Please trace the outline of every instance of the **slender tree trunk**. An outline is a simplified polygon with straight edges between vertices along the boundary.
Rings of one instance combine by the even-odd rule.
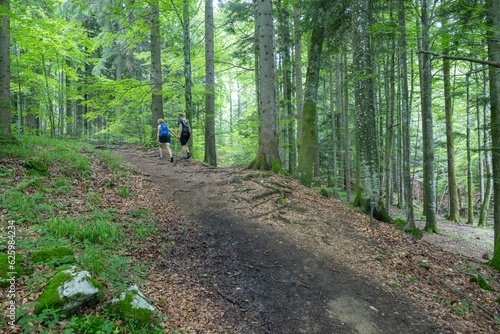
[[[390,207],[392,203],[392,150],[393,132],[392,128],[393,124],[393,111],[391,105],[392,105],[390,89],[389,68],[390,59],[390,55],[388,53],[384,68],[385,70],[385,84],[386,106],[386,131],[385,160],[386,164],[385,177],[386,211],[390,212]]]
[[[190,47],[190,9],[189,0],[184,0],[183,13],[183,42],[184,64],[185,92],[185,118],[191,121],[190,125],[193,130],[194,125],[192,111],[193,111],[192,98],[192,77],[191,70]],[[188,146],[190,151],[194,156],[195,152],[193,150],[193,144],[192,140],[188,141]]]
[[[490,97],[492,140],[492,157],[494,188],[494,255],[490,264],[500,271],[500,244],[497,240],[500,230],[500,68],[489,67],[490,89]],[[495,0],[486,0],[487,16],[487,23],[490,28],[487,36],[488,46],[488,61],[500,62],[500,2]]]
[[[299,151],[298,174],[299,181],[306,186],[310,186],[313,178],[313,167],[317,146],[317,135],[316,131],[317,111],[317,93],[319,82],[319,75],[323,43],[325,35],[324,32],[324,24],[325,12],[324,8],[319,8],[314,18],[314,26],[311,37],[310,48],[308,54],[308,64],[306,78],[304,100],[302,126],[301,150]]]
[[[66,73],[65,89],[66,101],[66,122],[67,126],[66,129],[66,133],[69,137],[70,136],[74,135],[73,126],[74,123],[72,119],[74,118],[73,115],[73,101],[71,97],[72,95],[72,86],[70,76],[68,73],[69,71],[67,70]],[[66,60],[66,65],[68,70],[69,69],[71,68],[71,62],[70,60]]]
[[[466,79],[467,91],[466,95],[467,105],[466,109],[467,119],[467,137],[466,141],[467,153],[467,181],[468,203],[468,217],[467,224],[473,225],[473,207],[474,203],[473,201],[472,170],[471,156],[470,141],[470,125],[471,127],[470,118],[470,72],[466,74]]]
[[[294,172],[296,165],[296,152],[295,145],[293,144],[295,136],[293,123],[292,100],[292,88],[291,73],[292,63],[290,55],[290,22],[289,24],[290,16],[287,6],[283,6],[282,11],[283,16],[282,27],[284,55],[283,64],[283,72],[284,104],[285,116],[287,121],[286,128],[287,141],[288,161],[288,170],[291,174]]]
[[[346,200],[349,204],[351,201],[351,163],[350,144],[349,121],[349,102],[348,95],[347,72],[347,50],[344,49],[343,60],[343,76],[342,80],[343,84],[343,115],[344,137],[344,178],[346,193]]]
[[[453,113],[451,91],[450,68],[450,59],[443,59],[443,71],[445,106],[446,127],[447,149],[448,179],[448,188],[449,210],[447,219],[453,222],[459,222],[458,197],[455,173],[454,152],[454,143],[453,120]]]
[[[406,49],[407,45],[406,40],[405,11],[405,0],[399,0],[399,9],[398,13],[400,34],[399,37],[399,43],[401,75],[400,79],[401,83],[402,105],[402,126],[403,148],[403,167],[405,211],[407,222],[405,228],[411,229],[415,228],[413,205],[413,190],[410,169],[410,155],[411,151],[410,140],[410,123],[411,113],[408,100],[407,57]]]
[[[478,168],[479,172],[480,194],[480,203],[483,203],[484,199],[484,193],[485,191],[484,186],[483,159],[481,137],[481,128],[480,111],[481,107],[480,103],[479,98],[476,98],[476,119],[477,123],[478,141],[477,139],[478,147]]]
[[[478,226],[486,227],[486,221],[488,216],[490,200],[491,200],[492,182],[492,175],[491,158],[489,140],[489,122],[487,114],[487,106],[488,104],[487,99],[488,93],[487,89],[488,85],[486,78],[486,73],[484,73],[484,80],[483,85],[484,89],[483,94],[483,106],[484,128],[483,126],[484,134],[483,138],[484,142],[483,147],[485,155],[486,171],[486,186],[484,199],[481,206],[479,219]]]
[[[259,56],[260,68],[259,72],[260,86],[260,133],[259,148],[257,156],[252,164],[253,168],[271,170],[274,172],[282,172],[278,148],[276,128],[276,114],[274,73],[275,69],[274,54],[274,32],[271,0],[263,0],[257,2],[257,13]]]
[[[205,5],[205,68],[206,82],[205,105],[205,154],[204,161],[213,166],[217,166],[216,156],[215,133],[215,94],[214,87],[215,89],[214,80],[214,44],[213,21],[213,0],[206,0]]]
[[[433,125],[432,112],[432,68],[430,55],[422,54],[420,58],[422,62],[421,70],[422,88],[421,93],[422,107],[422,124],[423,146],[423,168],[424,190],[424,200],[426,220],[425,230],[430,233],[437,233],[436,209],[435,196],[434,169]],[[423,50],[430,51],[431,40],[430,39],[430,25],[429,0],[422,0],[421,18],[422,20],[422,46]]]
[[[159,11],[159,0],[154,0],[150,5],[150,25],[151,33],[150,31],[151,43],[151,73],[152,95],[151,113],[152,113],[151,125],[152,127],[151,138],[155,140],[157,133],[158,119],[163,118],[163,104],[162,87],[161,54],[160,26]]]
[[[294,33],[295,55],[295,61],[296,95],[297,123],[297,153],[300,154],[300,148],[302,129],[303,101],[302,73],[302,61],[301,54],[302,56],[301,39],[301,26],[300,28],[301,20],[300,18],[301,14],[301,0],[295,2],[293,6],[294,14]]]
[[[4,16],[0,16],[3,23],[0,27],[0,115],[1,119],[0,124],[0,137],[11,133],[11,122],[10,105],[11,101],[10,90],[10,20],[7,12],[5,12]],[[0,5],[9,10],[9,0],[0,0]]]
[[[331,129],[332,151],[332,155],[331,166],[333,178],[333,182],[334,194],[336,194],[337,190],[337,167],[336,169],[337,163],[337,153],[336,146],[337,148],[336,131],[336,116],[335,111],[334,96],[333,71],[333,66],[332,64],[331,53],[328,58],[329,62],[329,88],[330,102],[331,124]]]

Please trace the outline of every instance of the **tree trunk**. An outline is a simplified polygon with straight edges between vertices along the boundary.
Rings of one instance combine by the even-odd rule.
[[[324,26],[325,10],[321,7],[316,11],[314,26],[311,37],[310,48],[308,54],[308,64],[306,78],[303,111],[301,141],[301,149],[299,152],[299,159],[297,173],[300,182],[304,185],[310,187],[313,176],[313,165],[315,160],[317,137],[316,129],[317,113],[317,93],[319,82],[319,75],[322,49],[324,38]]]
[[[292,64],[290,54],[290,26],[289,22],[290,16],[287,5],[282,7],[283,18],[282,23],[283,46],[284,50],[283,69],[283,75],[284,105],[285,115],[287,122],[286,126],[287,144],[286,151],[288,151],[288,169],[289,173],[293,173],[296,166],[296,152],[295,145],[293,144],[295,136],[294,132],[292,106],[292,95],[291,72]]]
[[[157,133],[158,119],[163,118],[163,107],[162,84],[161,57],[160,25],[159,12],[159,4],[158,0],[154,0],[150,5],[150,24],[151,34],[150,32],[151,40],[151,73],[152,95],[151,111],[152,115],[151,124],[152,127],[151,138],[155,140]]]
[[[481,128],[480,111],[481,107],[480,103],[479,98],[476,98],[476,120],[477,124],[478,140],[477,139],[478,147],[478,168],[479,172],[480,194],[480,203],[483,203],[484,199],[484,191],[485,193],[484,184],[483,162],[483,158],[481,142]]]
[[[0,115],[1,119],[0,124],[0,136],[6,136],[11,134],[11,122],[10,105],[11,101],[10,90],[10,20],[7,12],[3,12],[6,14],[0,17],[3,23],[0,27]],[[0,0],[0,5],[4,7],[8,12],[9,8],[9,0]]]
[[[450,68],[450,59],[443,59],[443,71],[445,112],[446,122],[447,155],[448,173],[448,193],[449,205],[448,203],[449,211],[446,219],[455,222],[459,222],[458,197],[455,173],[454,152],[454,143],[453,120],[453,113],[451,91]]]
[[[330,103],[331,123],[331,127],[332,153],[331,166],[333,178],[333,182],[334,194],[336,194],[337,190],[337,170],[336,165],[337,167],[337,152],[336,147],[337,149],[336,128],[336,117],[335,110],[334,97],[333,70],[333,66],[332,64],[331,53],[328,58],[329,60],[329,85]]]
[[[260,89],[260,136],[258,153],[256,158],[251,164],[253,168],[258,169],[272,170],[274,172],[282,172],[278,148],[276,128],[275,92],[274,73],[275,69],[274,54],[274,32],[271,0],[263,0],[257,2],[258,39],[260,70],[259,69]]]
[[[432,114],[432,71],[431,58],[427,53],[420,56],[421,62],[421,67],[420,65],[422,84],[421,83],[422,117],[423,154],[424,203],[425,209],[426,223],[424,229],[430,233],[437,233],[436,209],[435,196],[434,171],[433,123]],[[430,50],[430,27],[429,0],[422,0],[421,16],[422,22],[422,46],[423,50]]]
[[[344,48],[344,52],[343,59],[344,57],[343,68],[343,75],[342,79],[343,85],[343,112],[344,140],[344,178],[346,193],[346,200],[349,204],[351,201],[351,175],[350,171],[351,167],[350,143],[349,122],[349,102],[348,95],[347,72],[347,52]]]
[[[73,101],[70,97],[72,96],[71,81],[69,73],[67,69],[66,74],[65,82],[66,108],[66,133],[68,136],[72,136],[74,134],[73,130],[74,126],[73,105]],[[70,60],[66,60],[66,64],[67,68],[71,68],[71,62]]]
[[[204,161],[210,165],[215,166],[217,165],[216,156],[215,133],[215,113],[214,68],[214,44],[213,21],[213,0],[206,0],[205,5],[205,60],[206,82],[205,105],[205,154]]]
[[[470,72],[466,74],[466,86],[467,84],[466,96],[467,106],[466,104],[467,124],[467,136],[466,140],[467,156],[467,181],[468,203],[468,217],[467,224],[473,225],[473,204],[474,206],[473,197],[472,174],[472,170],[470,142],[470,81]]]
[[[492,156],[494,188],[494,255],[490,264],[500,271],[500,244],[497,240],[500,230],[500,69],[496,68],[490,67],[489,71],[490,85],[490,103],[491,113],[492,145]],[[487,16],[487,25],[492,28],[487,32],[488,48],[488,55],[489,61],[500,62],[500,2],[495,0],[486,0]]]
[[[373,78],[372,47],[369,30],[371,25],[372,0],[354,0],[352,4],[353,17],[356,17],[356,21],[353,25],[353,71],[357,76],[354,81],[355,104],[358,157],[358,171],[359,183],[357,189],[357,193],[354,205],[359,206],[373,215],[375,219],[386,221],[393,221],[384,209],[380,196],[379,160],[376,130],[375,103],[373,95],[374,82]]]
[[[192,83],[190,52],[190,21],[189,0],[184,0],[183,13],[183,42],[184,64],[185,91],[185,118],[191,121],[190,125],[193,130],[194,124],[192,114],[192,95],[191,91]],[[192,141],[188,141],[188,145],[190,152],[194,154]]]
[[[410,140],[410,123],[411,113],[408,101],[408,79],[406,45],[405,8],[405,0],[399,0],[399,9],[398,13],[400,34],[399,37],[399,42],[401,77],[400,75],[402,99],[402,126],[403,148],[403,167],[404,189],[404,195],[406,219],[406,223],[405,228],[412,229],[416,227],[415,225],[413,207],[413,191],[410,170],[410,155],[411,151]]]
[[[300,18],[301,14],[301,8],[300,10],[301,3],[300,1],[296,1],[293,6],[294,14],[294,33],[295,55],[295,64],[296,93],[296,98],[297,120],[297,154],[300,154],[300,148],[302,129],[303,103],[302,71],[302,61],[301,34],[301,30],[300,26],[301,22]]]
[[[485,227],[488,214],[489,210],[489,206],[491,198],[492,182],[492,177],[491,158],[489,140],[489,123],[487,113],[487,93],[488,95],[487,86],[486,73],[484,73],[484,80],[483,85],[484,89],[483,94],[483,100],[484,134],[484,138],[483,136],[484,143],[483,147],[485,155],[486,169],[486,186],[484,199],[481,206],[479,219],[478,226]]]

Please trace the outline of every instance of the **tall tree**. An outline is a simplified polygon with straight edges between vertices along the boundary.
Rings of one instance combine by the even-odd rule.
[[[0,7],[4,7],[0,12],[4,14],[0,18],[3,22],[0,22],[0,115],[1,119],[0,124],[0,136],[12,133],[10,125],[11,121],[10,108],[10,20],[8,11],[10,9],[8,0],[0,0]]]
[[[334,102],[335,98],[333,78],[333,71],[334,71],[333,67],[331,53],[328,57],[329,63],[329,87],[330,103],[331,125],[332,154],[331,166],[333,178],[333,182],[334,194],[336,194],[337,190],[337,167],[336,169],[337,163],[337,152],[336,147],[337,149],[336,130],[336,119],[335,106]]]
[[[421,61],[420,72],[421,70],[421,93],[422,125],[423,147],[423,170],[424,192],[424,203],[426,222],[424,229],[430,233],[437,233],[436,209],[435,194],[434,171],[433,125],[432,112],[432,68],[431,59],[429,55],[425,53],[420,55],[419,61]],[[425,51],[430,51],[431,42],[430,29],[431,23],[430,4],[429,0],[422,0],[421,16],[422,30],[422,49]]]
[[[259,57],[260,119],[260,132],[259,147],[257,156],[251,165],[256,169],[274,170],[272,172],[281,172],[281,164],[278,149],[276,126],[276,116],[275,89],[274,74],[275,70],[274,51],[274,31],[272,9],[272,0],[261,0],[257,2],[257,13]]]
[[[444,100],[445,107],[446,129],[447,151],[448,181],[448,210],[449,208],[447,219],[453,222],[459,222],[459,214],[458,197],[455,170],[454,143],[453,120],[453,114],[451,88],[450,59],[443,58]]]
[[[490,100],[492,140],[492,151],[494,202],[494,254],[490,264],[494,266],[497,270],[500,270],[500,242],[497,241],[500,230],[500,68],[496,67],[490,67],[489,71],[490,87]],[[486,0],[487,16],[487,24],[491,29],[487,32],[488,52],[489,61],[500,63],[500,2],[496,0]]]
[[[491,198],[492,182],[492,175],[491,158],[489,140],[490,137],[489,132],[489,121],[487,115],[488,97],[488,86],[486,73],[484,73],[483,88],[483,124],[484,124],[483,128],[484,132],[483,141],[483,149],[485,154],[486,180],[486,184],[485,195],[481,206],[479,218],[478,222],[478,226],[486,227],[486,221],[489,209],[490,202]]]
[[[308,64],[306,78],[304,99],[302,125],[301,141],[297,171],[298,178],[301,183],[306,186],[310,186],[313,178],[313,165],[317,148],[317,134],[316,130],[317,114],[317,94],[319,82],[319,75],[323,43],[325,35],[324,30],[325,9],[320,5],[316,10],[314,17],[314,27],[312,32],[310,46],[308,54]]]
[[[152,127],[152,130],[151,134],[152,138],[156,138],[156,130],[158,125],[157,120],[163,117],[163,106],[162,83],[161,58],[160,26],[159,11],[159,0],[153,0],[150,4],[150,25],[151,33],[150,31],[151,39],[151,73],[152,95],[151,111],[152,115],[151,123]]]
[[[402,112],[402,126],[403,148],[403,168],[404,190],[404,197],[406,217],[407,222],[405,227],[411,229],[415,228],[414,214],[413,209],[413,190],[410,171],[410,120],[411,116],[408,98],[408,81],[407,58],[406,50],[407,46],[406,39],[406,30],[405,17],[406,13],[405,6],[405,0],[399,0],[398,12],[399,26],[399,49],[400,57],[399,57],[401,73],[400,80],[401,84]]]
[[[466,136],[467,158],[467,184],[468,202],[467,200],[468,206],[468,217],[467,224],[473,225],[473,197],[472,174],[471,149],[470,146],[470,129],[471,125],[470,116],[470,71],[466,75],[466,87],[467,85],[466,94],[466,98],[467,102],[466,106],[467,132]]]
[[[294,15],[293,14],[294,22],[294,37],[295,55],[295,65],[296,93],[295,95],[296,99],[297,125],[297,140],[298,145],[297,149],[299,154],[300,148],[302,129],[303,100],[302,73],[302,58],[301,35],[301,15],[300,0],[294,3],[293,7]]]
[[[205,108],[205,152],[204,161],[213,166],[217,165],[216,157],[215,134],[215,106],[214,63],[214,49],[213,16],[213,0],[206,0],[205,5],[205,71],[206,79]]]
[[[372,54],[372,43],[369,30],[371,26],[372,0],[353,0],[352,5],[352,14],[356,19],[353,24],[353,71],[357,76],[354,82],[356,120],[358,173],[358,187],[354,205],[360,206],[367,212],[371,212],[376,219],[386,221],[392,221],[383,206],[380,196],[381,185],[379,175],[379,158],[376,131],[375,102],[373,94],[374,88]]]

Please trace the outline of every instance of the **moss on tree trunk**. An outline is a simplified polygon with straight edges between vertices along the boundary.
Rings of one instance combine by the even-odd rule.
[[[371,210],[371,198],[363,198],[362,195],[363,189],[360,187],[357,188],[356,196],[353,203],[354,207],[360,207],[366,214],[370,214]],[[382,204],[380,200],[379,203],[374,207],[373,216],[377,220],[390,223],[394,223],[394,221]]]

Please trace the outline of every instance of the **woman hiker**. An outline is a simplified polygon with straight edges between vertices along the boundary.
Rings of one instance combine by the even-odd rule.
[[[178,116],[179,135],[176,137],[180,139],[180,142],[182,146],[183,157],[179,159],[185,160],[190,158],[191,156],[187,143],[191,138],[191,129],[189,123],[189,121],[183,118],[183,113],[179,111]]]
[[[157,159],[163,159],[162,152],[162,147],[164,143],[170,155],[170,162],[173,162],[173,158],[172,153],[170,146],[170,138],[171,136],[169,132],[170,132],[175,136],[176,136],[175,132],[168,128],[169,127],[165,124],[163,119],[158,119],[158,124],[157,141],[159,145],[159,151],[160,155]]]

